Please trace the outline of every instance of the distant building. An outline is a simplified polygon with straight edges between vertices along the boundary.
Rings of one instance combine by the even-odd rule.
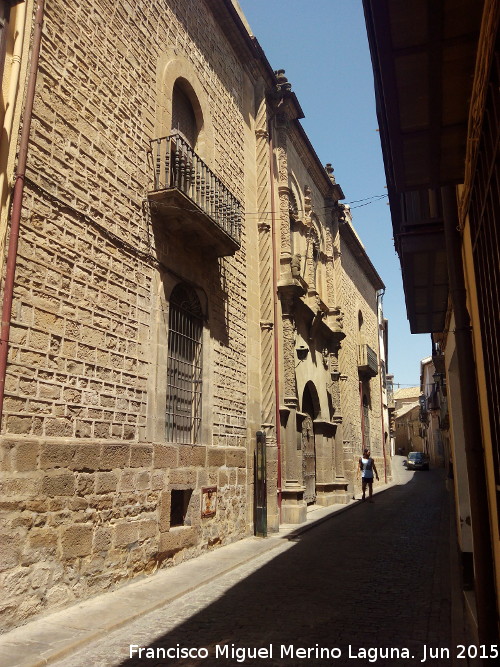
[[[413,387],[409,387],[399,388],[394,391],[393,394],[395,409],[397,411],[404,407],[417,402],[421,392],[419,386],[415,386]]]
[[[421,361],[421,390],[422,394],[425,398],[425,419],[423,419],[423,425],[425,429],[425,451],[429,456],[431,465],[437,467],[443,467],[445,464],[445,453],[443,431],[446,426],[442,415],[445,404],[446,398],[442,384],[441,377],[436,370],[431,356]]]
[[[392,457],[396,454],[395,441],[395,411],[394,388],[394,377],[391,373],[386,376],[387,386],[387,405],[388,419],[390,442],[390,451]]]
[[[406,405],[398,410],[395,419],[396,434],[395,441],[396,453],[406,455],[411,451],[417,451],[422,452],[425,450],[422,424],[420,420],[420,407],[418,402]]]

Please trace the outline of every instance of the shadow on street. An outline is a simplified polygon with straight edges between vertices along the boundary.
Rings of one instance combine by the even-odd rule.
[[[207,649],[209,657],[178,659],[131,658],[120,664],[126,667],[167,664],[186,665],[280,665],[311,664],[360,665],[369,662],[367,654],[358,655],[360,649],[377,649],[378,665],[419,664],[424,656],[424,645],[451,649],[450,607],[452,578],[450,574],[450,506],[443,469],[397,475],[400,484],[374,497],[375,503],[357,501],[357,506],[332,517],[298,536],[292,537],[293,547],[273,559],[188,620],[157,639],[150,649],[190,647]],[[380,650],[407,648],[409,658],[401,657],[381,658]],[[254,658],[244,650],[263,648],[260,658]],[[433,665],[452,663],[445,660],[431,660]],[[298,649],[310,650],[307,659]],[[353,657],[366,659],[359,663],[352,663]]]

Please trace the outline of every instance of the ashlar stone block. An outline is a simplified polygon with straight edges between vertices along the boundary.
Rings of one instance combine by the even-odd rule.
[[[39,444],[35,441],[28,441],[26,442],[21,442],[16,445],[14,451],[14,469],[19,472],[24,472],[36,470],[40,448]]]
[[[52,497],[59,496],[72,496],[75,492],[75,475],[72,473],[61,473],[54,471],[55,472],[45,476],[42,481],[42,494]]]
[[[75,525],[64,530],[61,540],[62,553],[64,558],[68,559],[90,555],[92,547],[93,531],[92,526],[88,525]]]
[[[179,446],[179,466],[182,467],[204,466],[206,459],[206,446],[186,445]]]
[[[130,457],[130,445],[104,445],[102,449],[100,464],[101,469],[105,469],[122,468],[128,465]]]

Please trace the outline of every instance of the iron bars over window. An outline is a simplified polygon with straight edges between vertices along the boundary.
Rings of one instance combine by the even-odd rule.
[[[203,324],[201,307],[197,296],[193,289],[184,284],[179,284],[173,290],[170,298],[169,311],[167,386],[166,415],[166,438],[168,442],[193,444],[199,442],[201,421],[202,391],[202,334]]]
[[[181,191],[237,243],[241,243],[241,204],[179,134],[172,135],[151,141],[151,145],[154,168],[154,190],[159,191],[173,189],[177,189]]]

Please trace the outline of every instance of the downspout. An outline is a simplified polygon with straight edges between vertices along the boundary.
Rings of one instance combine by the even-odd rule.
[[[384,465],[384,479],[387,484],[387,465],[385,443],[385,434],[384,411],[383,393],[382,374],[381,345],[380,347],[380,322],[378,321],[379,315],[379,299],[380,301],[380,313],[382,310],[382,300],[385,293],[385,288],[377,292],[377,321],[378,325],[377,330],[378,352],[379,364],[379,379],[380,393],[381,415],[382,445]]]
[[[2,420],[5,389],[9,337],[12,308],[14,284],[23,196],[25,175],[32,115],[33,109],[41,43],[44,11],[44,0],[38,0],[38,4],[35,19],[30,70],[27,86],[22,128],[19,149],[18,163],[13,193],[9,244],[8,248],[0,333],[0,426]]]
[[[441,188],[450,295],[455,316],[455,340],[459,369],[459,379],[461,395],[461,407],[471,512],[476,604],[477,609],[478,637],[480,644],[494,643],[498,642],[498,626],[492,541],[489,519],[489,512],[483,442],[470,318],[467,308],[466,289],[464,277],[456,191],[453,186]]]
[[[277,270],[276,266],[277,256],[275,230],[276,224],[274,183],[275,185],[274,153],[272,136],[271,119],[269,122],[269,140],[271,203],[271,227],[272,249],[272,269],[273,309],[274,325],[273,330],[274,352],[274,371],[275,393],[275,408],[277,455],[277,481],[278,503],[279,520],[281,521],[282,487],[281,437],[281,420],[279,407],[280,403],[279,360],[278,319],[277,286]]]

